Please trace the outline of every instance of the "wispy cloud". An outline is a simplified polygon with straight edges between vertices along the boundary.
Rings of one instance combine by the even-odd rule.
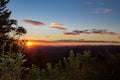
[[[31,20],[29,20],[25,19],[27,20],[22,20],[24,23],[29,24],[35,26],[45,26],[46,24],[42,22]]]
[[[88,30],[74,30],[71,32],[63,32],[64,35],[70,35],[74,36],[82,34],[90,34],[92,33]]]
[[[74,33],[79,34],[90,34],[89,30],[73,30]]]
[[[64,24],[60,24],[52,22],[51,25],[53,27],[64,27]]]
[[[89,43],[90,42],[95,43],[93,42],[97,42],[100,43],[98,42],[107,43],[120,43],[120,42],[116,41],[110,41],[98,40],[87,40],[81,39],[79,40],[70,39],[66,40],[56,40],[53,42],[88,42]]]
[[[67,30],[67,28],[63,27],[53,27],[51,28],[56,28],[60,30]]]
[[[46,36],[44,37],[49,38],[51,36]]]
[[[96,34],[105,35],[112,36],[116,36],[117,35],[118,37],[119,34],[114,32],[102,29],[93,29],[91,32],[91,33]]]
[[[64,32],[64,35],[74,35],[87,34],[94,34],[101,35],[114,36],[119,36],[120,34],[110,31],[103,29],[91,29],[87,30],[74,30],[71,32]]]
[[[104,5],[106,3],[102,2],[92,2],[88,1],[90,2],[85,2],[85,4],[90,5],[96,5],[94,4],[99,5]]]
[[[120,35],[118,37],[120,40]]]
[[[94,10],[93,9],[92,13],[97,13],[95,14],[102,13],[104,14],[112,12],[112,9],[106,8],[98,8]],[[89,2],[85,2],[85,4],[90,5],[101,5],[101,6],[105,4],[104,2],[97,2],[87,1]]]
[[[68,43],[66,42],[70,43],[68,42],[88,42],[88,43],[92,42],[92,43],[96,42],[100,43],[98,42],[102,43],[100,42],[105,43],[120,43],[120,42],[116,41],[110,41],[98,40],[100,41],[96,40],[86,40],[82,39],[78,40],[70,39],[65,40],[63,39],[61,40],[55,40],[51,41],[41,40],[30,40],[28,41],[39,42],[43,42],[54,43],[52,42],[57,43],[61,43],[59,42],[63,43],[62,42]]]
[[[108,8],[103,8],[105,9],[101,8],[99,8],[94,10],[93,9],[93,13],[104,13],[104,14],[112,12],[112,10]]]
[[[51,24],[52,28],[56,28],[60,30],[66,30],[68,29],[64,27],[64,24],[53,23],[53,21]]]
[[[79,34],[72,32],[63,32],[64,35],[69,35],[74,36],[79,35]]]

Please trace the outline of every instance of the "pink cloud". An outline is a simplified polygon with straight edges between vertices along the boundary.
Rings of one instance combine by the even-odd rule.
[[[25,23],[30,24],[36,26],[45,26],[46,24],[42,22],[31,20],[21,20]]]
[[[111,9],[104,9],[104,13],[108,13],[112,11]]]
[[[100,9],[96,9],[92,12],[95,13],[102,13],[107,14],[105,13],[109,13],[113,10],[107,8],[103,9],[99,8]]]
[[[68,30],[64,27],[53,27],[51,28],[56,28],[60,30]]]
[[[64,27],[64,24],[52,23],[51,22],[51,26],[54,27]]]
[[[56,28],[62,30],[67,30],[64,26],[64,24],[52,23],[51,24],[52,28]]]

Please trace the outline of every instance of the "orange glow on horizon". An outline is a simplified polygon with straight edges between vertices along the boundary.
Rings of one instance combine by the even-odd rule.
[[[120,43],[110,43],[96,42],[40,42],[28,41],[26,44],[26,46],[30,47],[35,46],[77,46],[90,45],[120,45]]]
[[[28,46],[32,46],[34,44],[31,42],[27,42],[26,45]]]

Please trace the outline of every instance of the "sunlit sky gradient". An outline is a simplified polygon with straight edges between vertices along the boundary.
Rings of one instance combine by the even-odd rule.
[[[23,37],[24,39],[41,40],[45,40],[49,41],[56,40],[86,40],[105,41],[119,41],[120,43],[120,9],[119,11],[120,5],[120,1],[118,0],[10,0],[10,2],[8,5],[8,7],[12,12],[11,18],[18,20],[18,25],[23,26],[27,29],[27,34]],[[78,31],[85,30],[91,30],[93,29],[99,29],[108,30],[109,32],[113,32],[118,34],[116,35],[109,35],[91,34],[81,34],[73,36],[74,35],[65,35],[65,33],[73,32],[73,30],[80,30]],[[31,20],[41,22],[45,24],[46,25],[40,25],[30,24],[23,21],[24,20]],[[53,26],[51,26],[51,23],[61,24],[63,25],[63,29],[57,28]]]

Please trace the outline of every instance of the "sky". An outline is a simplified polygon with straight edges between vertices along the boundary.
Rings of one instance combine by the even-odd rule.
[[[27,34],[22,37],[23,39],[34,40],[57,41],[55,40],[77,40],[98,41],[116,41],[120,42],[120,9],[119,11],[120,5],[120,1],[118,0],[10,0],[10,1],[7,8],[11,10],[12,11],[11,18],[17,20],[19,26],[23,26],[27,31]]]

